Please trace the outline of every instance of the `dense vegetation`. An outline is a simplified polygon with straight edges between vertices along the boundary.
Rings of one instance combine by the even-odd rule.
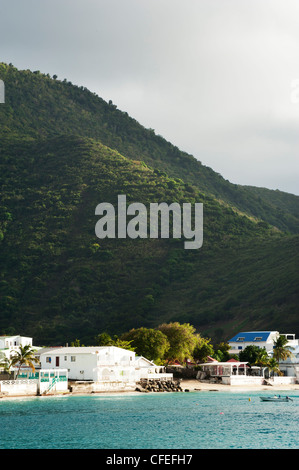
[[[241,329],[272,329],[299,333],[297,309],[298,301],[298,198],[292,195],[233,185],[189,155],[183,153],[150,130],[145,129],[133,119],[85,89],[41,74],[18,70],[2,64],[0,74],[6,85],[6,104],[0,106],[0,177],[1,184],[0,231],[0,333],[32,335],[36,344],[55,345],[73,341],[78,338],[87,345],[101,332],[120,335],[134,328],[155,328],[163,323],[176,322],[191,323],[200,333],[218,341],[225,340]],[[148,206],[150,202],[204,202],[204,246],[198,250],[183,250],[183,239],[100,239],[95,236],[95,207],[101,202],[109,202],[116,206],[118,194],[126,194],[128,203],[138,201]],[[280,204],[284,211],[278,215],[277,209]]]

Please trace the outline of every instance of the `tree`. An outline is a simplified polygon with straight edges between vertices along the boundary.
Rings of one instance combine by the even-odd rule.
[[[81,345],[80,342],[80,341],[79,339],[75,339],[75,341],[71,342],[71,347],[82,347],[85,345]]]
[[[166,335],[159,330],[142,327],[137,329],[132,329],[128,332],[123,334],[120,339],[131,341],[135,349],[137,354],[145,357],[149,359],[158,364],[162,364],[166,353],[169,350],[170,344]]]
[[[170,346],[166,353],[165,357],[167,361],[177,360],[180,362],[186,361],[185,360],[192,357],[194,349],[197,343],[197,339],[195,335],[195,328],[191,325],[189,323],[181,324],[177,322],[167,324],[165,323],[159,326],[157,329],[167,336]]]
[[[8,358],[2,353],[0,353],[1,354],[0,359],[0,368],[3,368],[5,372],[10,372],[10,369],[12,365],[11,362],[12,361]]]
[[[273,358],[277,360],[278,362],[281,360],[285,360],[289,357],[293,357],[293,353],[291,351],[292,347],[288,346],[287,345],[288,341],[286,337],[284,335],[280,335],[274,343],[273,352]]]
[[[121,348],[132,351],[135,351],[135,349],[131,344],[132,341],[128,341],[124,339],[120,339],[117,335],[114,335],[113,338],[106,332],[100,333],[102,334],[97,335],[95,339],[97,343],[97,345],[102,346],[113,346]]]
[[[270,359],[267,352],[265,348],[259,348],[257,354],[256,359],[254,365],[262,367],[262,366],[267,367],[268,367],[269,361]]]
[[[239,360],[243,362],[247,362],[251,365],[257,364],[256,363],[256,362],[260,357],[260,349],[258,346],[254,345],[249,345],[241,351],[240,350],[239,356]]]
[[[270,372],[273,371],[273,373],[277,373],[278,375],[282,375],[282,373],[279,368],[279,365],[276,359],[273,358],[269,358],[267,366]]]
[[[20,350],[19,351],[15,351],[11,356],[11,366],[18,365],[18,370],[16,376],[16,380],[18,376],[22,365],[26,365],[30,367],[34,373],[35,370],[34,363],[39,363],[38,359],[34,356],[34,352],[29,344],[24,346],[20,346]]]
[[[107,332],[102,332],[104,333],[101,333],[95,337],[96,344],[100,346],[111,346],[113,343],[113,341],[111,337]]]
[[[231,358],[229,357],[233,357],[237,359],[239,357],[236,355],[231,355],[229,354],[230,346],[228,343],[222,342],[215,346],[215,352],[213,356],[216,359],[221,362],[227,361]]]
[[[113,346],[128,350],[133,351],[134,353],[135,349],[131,344],[132,341],[129,341],[123,340],[119,338],[115,335],[114,338],[113,342]]]
[[[207,356],[214,356],[214,350],[212,344],[210,344],[211,339],[207,339],[203,338],[198,334],[197,336],[196,334],[197,342],[197,343],[193,351],[193,358],[198,361],[202,362],[206,362]]]

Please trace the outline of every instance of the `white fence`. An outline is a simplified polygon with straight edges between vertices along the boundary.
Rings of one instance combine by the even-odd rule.
[[[295,384],[297,380],[295,376],[275,376],[268,379],[266,380],[269,382],[275,384],[283,384],[281,385],[290,384]]]
[[[233,375],[231,376],[222,376],[222,383],[228,385],[263,385],[265,380],[264,377],[253,376],[237,375]],[[278,376],[274,376],[276,377],[267,378],[266,381],[271,384],[275,385],[279,385],[296,384],[296,377]]]
[[[57,370],[53,371],[47,370],[39,370],[34,373],[28,370],[21,370],[18,380],[0,380],[0,394],[7,396],[37,395],[49,392],[60,392],[68,390],[68,385],[67,370]]]
[[[0,381],[0,393],[7,395],[11,395],[15,396],[20,395],[36,395],[38,388],[38,380],[36,379],[26,380],[28,379],[22,379],[18,380],[8,380]]]

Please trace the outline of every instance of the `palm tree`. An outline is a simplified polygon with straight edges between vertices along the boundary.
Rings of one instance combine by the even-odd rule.
[[[11,365],[12,367],[11,361],[10,359],[6,357],[3,353],[1,353],[0,360],[0,366],[1,370],[3,368],[5,372],[9,372],[8,373],[10,372]]]
[[[279,375],[283,375],[279,368],[279,365],[276,359],[274,358],[270,358],[267,365],[270,372],[273,371],[273,373],[277,373]]]
[[[284,335],[280,335],[274,343],[273,352],[273,358],[277,360],[278,362],[281,360],[285,360],[289,357],[291,357],[294,355],[291,351],[292,347],[288,346],[287,345],[288,341],[286,337]]]
[[[265,348],[260,348],[262,349],[258,349],[256,353],[256,356],[254,364],[261,367],[264,366],[264,367],[267,366],[269,359],[269,357]]]
[[[14,352],[11,356],[11,364],[14,365],[18,364],[18,370],[15,378],[16,380],[18,376],[22,365],[26,365],[30,367],[34,373],[35,369],[34,364],[35,361],[35,363],[39,362],[37,358],[34,355],[34,353],[30,345],[25,345],[24,347],[20,346],[20,350],[18,352]]]

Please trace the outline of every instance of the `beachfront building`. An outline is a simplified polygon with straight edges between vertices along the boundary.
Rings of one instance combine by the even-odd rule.
[[[135,386],[138,381],[142,378],[153,377],[159,379],[165,377],[172,378],[172,374],[167,374],[152,362],[143,357],[136,356],[135,352],[112,346],[97,346],[95,347],[66,347],[45,349],[37,352],[39,356],[42,368],[52,368],[54,369],[62,367],[68,369],[68,375],[70,380],[82,381],[105,382],[124,384]]]
[[[265,349],[269,355],[272,355],[275,341],[277,340],[280,335],[282,335],[286,337],[288,341],[287,345],[293,347],[298,346],[298,341],[295,337],[295,334],[281,334],[277,331],[252,331],[248,332],[241,332],[237,334],[227,342],[230,346],[229,354],[238,354],[248,346],[254,345],[260,348],[265,348]]]
[[[166,373],[164,366],[158,366],[153,362],[142,356],[135,356],[135,369],[136,377],[137,381],[144,380],[153,380],[170,381],[174,378],[172,373]]]
[[[295,343],[291,350],[292,355],[285,360],[280,360],[279,363],[279,367],[281,371],[284,375],[288,377],[292,376],[296,377],[297,383],[299,382],[299,345]]]
[[[152,362],[143,357],[136,357],[135,352],[114,346],[97,346],[95,347],[71,347],[49,348],[37,352],[42,368],[48,368],[53,369],[66,368],[68,372],[68,377],[70,381],[83,382],[92,382],[93,391],[120,390],[126,390],[135,389],[137,383],[142,379],[171,380],[173,376],[172,374],[167,374]]]
[[[200,364],[201,370],[197,375],[197,379],[201,380],[234,386],[258,385],[268,384],[269,385],[279,384],[283,385],[296,383],[296,377],[292,376],[273,376],[269,377],[269,371],[268,367],[249,366],[247,362],[241,362],[231,358],[228,362],[219,362],[215,360]]]
[[[261,383],[264,379],[264,368],[256,367],[249,369],[248,362],[242,362],[232,359],[226,362],[220,362],[212,358],[208,362],[199,364],[201,370],[196,377],[200,380],[208,379],[211,382],[216,382],[228,385],[236,385],[256,383]]]
[[[0,396],[14,396],[37,395],[45,395],[49,393],[64,393],[68,392],[68,381],[67,370],[60,369],[54,370],[36,369],[33,371],[30,369],[22,367],[16,379],[14,377],[17,370],[16,368],[12,370],[12,377],[7,377],[0,380]]]
[[[65,368],[68,370],[68,376],[70,380],[86,380],[95,382],[105,380],[129,380],[133,377],[135,358],[135,352],[112,346],[98,346],[96,347],[61,347],[37,351],[42,368],[56,369]]]

